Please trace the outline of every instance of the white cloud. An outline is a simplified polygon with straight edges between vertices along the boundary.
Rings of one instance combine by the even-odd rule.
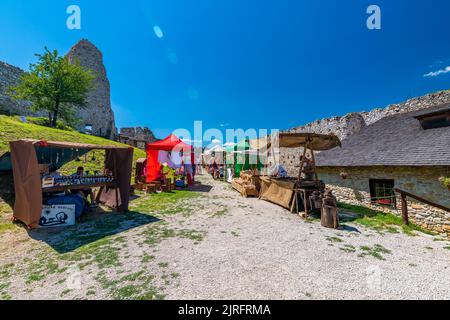
[[[233,142],[228,142],[226,143],[222,146],[227,147],[234,146],[236,144]]]
[[[180,139],[185,143],[190,144],[196,143],[200,143],[203,141],[199,140],[184,139]]]
[[[434,77],[438,76],[442,74],[445,74],[450,72],[450,66],[448,66],[443,69],[442,69],[435,71],[430,72],[424,75],[424,77]]]

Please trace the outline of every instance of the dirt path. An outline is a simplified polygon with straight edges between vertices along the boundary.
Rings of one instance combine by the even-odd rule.
[[[202,176],[203,186],[196,192],[175,194],[172,200],[163,195],[142,196],[132,202],[132,213],[125,215],[108,214],[93,217],[69,230],[47,232],[40,230],[29,235],[21,229],[1,234],[0,255],[0,299],[261,299],[431,299],[450,299],[450,244],[428,235],[408,236],[402,233],[381,232],[350,224],[345,230],[324,229],[318,222],[306,221],[273,204],[253,198],[244,199],[228,185]]]

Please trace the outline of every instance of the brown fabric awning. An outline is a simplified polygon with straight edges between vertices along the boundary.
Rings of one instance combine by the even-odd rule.
[[[258,139],[250,140],[250,144],[252,148],[259,149],[263,149],[268,150],[272,145],[278,144],[278,147],[285,148],[294,148],[305,147],[308,145],[309,149],[316,151],[322,151],[332,149],[336,147],[341,146],[341,141],[337,136],[333,135],[328,135],[312,133],[281,133],[278,135],[265,137]]]
[[[15,197],[14,212],[14,217],[32,228],[38,227],[42,209],[42,193],[40,173],[34,143],[27,141],[16,141],[10,143],[11,158],[14,180]]]
[[[113,207],[119,204],[118,211],[124,212],[128,209],[133,153],[133,148],[84,144],[65,142],[52,142],[33,140],[20,140],[10,142],[11,157],[14,179],[15,196],[14,217],[32,228],[38,227],[42,209],[42,188],[38,160],[36,153],[36,147],[45,148],[74,148],[96,150],[106,150],[105,164],[105,168],[109,169],[115,174],[116,182],[118,186],[118,192],[114,189],[105,190],[100,196],[100,200],[109,206]],[[115,201],[117,197],[119,201]]]

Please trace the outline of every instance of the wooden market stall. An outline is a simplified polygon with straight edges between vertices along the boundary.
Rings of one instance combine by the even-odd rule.
[[[269,139],[255,140],[251,142],[256,148],[268,150],[279,148],[302,148],[303,150],[300,156],[300,169],[297,177],[286,177],[282,178],[278,177],[265,176],[261,177],[261,182],[260,199],[269,201],[277,204],[297,213],[302,209],[304,217],[315,208],[311,196],[316,192],[324,192],[325,186],[323,182],[319,180],[316,170],[316,165],[314,152],[319,151],[328,150],[342,145],[339,139],[336,135],[328,135],[309,133],[280,133],[275,139]],[[273,155],[279,150],[272,150]]]
[[[128,211],[133,153],[133,147],[103,146],[88,144],[31,140],[10,141],[11,159],[12,168],[14,179],[15,198],[14,211],[14,218],[24,223],[30,228],[38,228],[42,212],[44,193],[64,192],[89,188],[100,188],[96,198],[97,201],[115,209],[120,212]],[[65,164],[78,158],[92,150],[105,150],[105,174],[74,178],[74,176],[62,177],[48,186],[43,186],[43,178],[41,174],[42,166],[51,164],[58,169]]]

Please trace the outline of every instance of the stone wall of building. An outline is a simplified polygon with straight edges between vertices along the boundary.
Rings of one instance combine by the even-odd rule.
[[[88,94],[87,99],[88,103],[86,108],[76,108],[76,117],[79,121],[78,130],[84,132],[87,124],[91,125],[93,134],[108,138],[115,138],[116,132],[115,121],[110,99],[110,85],[103,62],[102,54],[92,43],[87,40],[82,40],[73,46],[67,56],[71,61],[78,60],[81,65],[93,71],[96,77],[94,87]],[[9,87],[17,85],[20,77],[25,71],[0,61],[0,112],[13,115],[34,116],[47,116],[46,112],[31,112],[30,107],[31,103],[26,101],[15,101],[9,97],[6,93]]]
[[[450,176],[450,167],[360,167],[350,168],[320,167],[318,170],[319,178],[325,182],[328,188],[333,190],[339,201],[351,204],[366,206],[380,211],[391,212],[398,215],[401,215],[401,203],[399,194],[396,200],[397,209],[374,204],[371,203],[369,179],[393,179],[396,187],[431,201],[445,206],[450,207],[450,191],[442,186],[438,180],[442,176]],[[408,210],[411,221],[426,229],[438,232],[443,235],[450,238],[450,213],[418,202],[412,199],[408,198]],[[347,173],[347,179],[342,179],[340,175],[342,169]]]

